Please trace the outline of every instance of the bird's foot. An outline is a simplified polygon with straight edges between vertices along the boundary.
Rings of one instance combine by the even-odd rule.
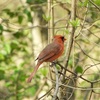
[[[52,67],[56,65],[57,61],[54,61],[50,63],[50,67]]]

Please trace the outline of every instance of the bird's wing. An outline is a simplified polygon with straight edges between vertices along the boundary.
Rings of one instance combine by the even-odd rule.
[[[52,43],[50,44],[43,49],[43,50],[39,55],[37,59],[40,61],[45,61],[50,58],[57,54],[58,54],[58,53],[60,50],[61,49],[59,44],[54,44]]]

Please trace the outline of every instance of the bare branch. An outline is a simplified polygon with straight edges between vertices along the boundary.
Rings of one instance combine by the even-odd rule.
[[[53,100],[56,100],[58,91],[59,89],[59,80],[58,75],[58,71],[56,67],[57,66],[54,66],[56,77],[56,84],[55,91],[53,96]]]

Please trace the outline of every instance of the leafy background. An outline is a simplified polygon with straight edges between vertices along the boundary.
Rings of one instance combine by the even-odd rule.
[[[0,10],[0,100],[34,100],[40,97],[46,93],[47,93],[48,100],[51,100],[52,96],[52,91],[48,93],[49,89],[53,90],[52,87],[53,85],[51,80],[47,79],[49,71],[49,67],[44,67],[39,69],[35,77],[32,82],[30,84],[26,82],[26,80],[32,71],[35,64],[34,60],[35,60],[37,53],[36,54],[35,51],[35,46],[39,49],[39,50],[36,49],[37,52],[41,49],[42,49],[40,45],[41,43],[43,48],[46,43],[47,45],[47,28],[46,26],[51,19],[51,16],[47,16],[47,1],[45,0],[5,0],[7,1],[2,1],[0,4],[1,5]],[[95,81],[97,82],[93,83],[94,88],[99,88],[96,90],[92,90],[94,91],[91,96],[92,97],[91,100],[95,100],[99,100],[100,92],[100,57],[100,0],[78,0],[76,10],[77,8],[76,16],[77,14],[77,19],[72,21],[69,21],[69,13],[71,12],[70,7],[71,9],[71,1],[69,0],[58,0],[60,1],[54,0],[56,1],[53,1],[55,5],[58,3],[60,4],[54,7],[55,29],[55,33],[58,34],[64,34],[67,38],[70,33],[70,29],[69,26],[71,25],[76,28],[75,35],[77,37],[74,44],[71,55],[69,60],[68,67],[71,71],[76,73],[79,75],[84,75],[85,78],[91,81]],[[73,100],[84,100],[83,98],[87,98],[85,100],[90,100],[90,99],[88,99],[90,91],[86,90],[82,91],[83,90],[78,90],[74,93],[73,91],[74,96],[75,96]],[[34,21],[35,19],[34,14],[39,15],[35,17],[40,19],[39,36],[37,32],[33,37],[32,30],[36,28],[34,28]],[[77,82],[76,80],[77,86],[82,87],[90,87],[90,83],[87,82],[81,79],[77,78]],[[64,56],[60,58],[62,65],[63,63],[64,58],[66,58],[65,54],[64,53]],[[34,45],[34,41],[36,41],[36,40],[41,42],[38,45]],[[73,78],[74,76],[70,75],[70,73],[69,73],[65,76],[69,77]],[[67,82],[68,86],[72,84],[69,82],[70,78]],[[69,27],[65,30],[66,25],[67,26]],[[57,65],[58,70],[61,69]],[[43,66],[47,66],[45,63]],[[82,95],[80,91],[84,92],[82,93]],[[65,48],[65,52],[66,54],[66,50]],[[66,48],[66,43],[65,46]]]

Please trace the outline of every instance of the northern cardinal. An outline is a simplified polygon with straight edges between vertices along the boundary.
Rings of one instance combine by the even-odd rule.
[[[55,37],[54,35],[53,42],[48,45],[43,49],[39,55],[36,60],[38,60],[37,65],[36,65],[34,70],[31,74],[27,81],[27,82],[31,82],[32,79],[36,73],[40,65],[44,62],[52,62],[62,55],[62,54],[64,50],[64,41],[67,40],[63,37],[65,36],[60,35],[56,35]]]

